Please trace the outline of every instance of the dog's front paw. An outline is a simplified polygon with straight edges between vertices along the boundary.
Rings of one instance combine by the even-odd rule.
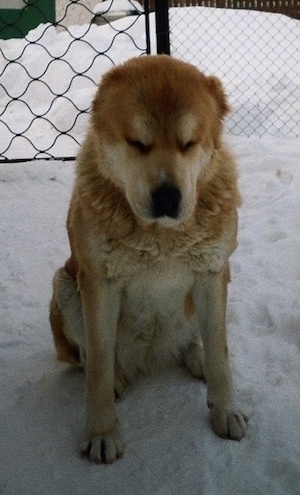
[[[230,439],[235,440],[241,440],[246,430],[247,426],[247,422],[248,418],[244,414],[239,411],[229,410],[215,406],[211,406],[210,415],[212,427],[215,433],[221,437]]]
[[[98,464],[103,463],[111,464],[112,463],[123,455],[123,447],[117,431],[113,431],[115,432],[105,435],[99,436],[95,436],[89,440],[84,441],[81,447],[81,455],[89,458],[91,462]]]

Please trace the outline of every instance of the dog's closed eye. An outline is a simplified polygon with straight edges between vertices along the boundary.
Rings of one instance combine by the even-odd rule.
[[[186,152],[190,150],[196,146],[197,142],[193,140],[191,140],[184,143],[179,143],[179,147],[181,152]]]
[[[151,150],[151,145],[147,144],[144,143],[138,140],[134,140],[128,139],[127,142],[129,146],[135,149],[140,153],[142,154],[146,154],[150,152]]]

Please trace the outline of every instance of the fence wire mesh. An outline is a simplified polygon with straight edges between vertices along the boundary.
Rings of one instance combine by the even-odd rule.
[[[106,0],[93,9],[98,0],[60,0],[60,8],[56,8],[56,22],[51,24],[46,21],[20,39],[0,40],[0,161],[44,158],[75,157],[82,140],[87,122],[89,105],[99,78],[108,68],[133,56],[141,55],[155,51],[154,31],[149,29],[149,11],[154,9],[154,0],[139,3],[135,0],[123,0],[122,5],[127,2],[126,18],[115,5],[119,5],[118,0]],[[262,3],[267,10],[287,11],[292,17],[255,11],[193,6],[186,5],[199,4],[199,0],[181,1],[169,1],[171,54],[195,64],[207,73],[219,75],[230,95],[233,112],[228,122],[228,130],[235,135],[282,135],[300,136],[300,41],[299,0],[242,0],[200,0],[200,4],[244,8],[251,4],[258,9]],[[38,0],[33,7],[38,9]]]
[[[218,75],[224,83],[229,94],[233,111],[227,123],[228,130],[235,135],[280,135],[299,136],[300,132],[300,21],[285,15],[255,11],[200,7],[186,7],[184,8],[171,8],[169,12],[170,26],[171,54],[195,64],[205,72]],[[292,2],[288,2],[286,8],[295,14],[299,14]],[[271,4],[264,2],[270,11]],[[285,2],[280,2],[282,10]]]
[[[133,56],[142,55],[149,51],[149,41],[145,33],[145,21],[148,13],[134,0],[129,0],[126,15],[113,8],[114,0],[105,1],[97,11],[87,7],[87,1],[68,0],[59,11],[56,24],[45,23],[32,30],[23,39],[0,40],[0,160],[72,157],[76,154],[86,126],[88,110],[91,98],[101,74],[113,65]],[[77,25],[79,19],[84,24]],[[33,8],[38,9],[38,2]]]

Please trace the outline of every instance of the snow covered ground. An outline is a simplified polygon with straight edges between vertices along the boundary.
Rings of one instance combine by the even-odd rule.
[[[300,495],[300,487],[300,206],[300,142],[285,130],[263,138],[226,135],[237,156],[243,202],[240,212],[239,247],[232,258],[232,281],[229,292],[228,325],[231,361],[237,394],[242,407],[249,415],[249,425],[245,438],[239,443],[222,440],[214,435],[209,425],[205,385],[180,371],[138,381],[117,406],[125,448],[124,458],[111,466],[95,466],[78,456],[84,421],[84,374],[56,361],[48,320],[48,303],[51,292],[51,278],[55,269],[63,263],[69,252],[64,224],[73,180],[73,163],[43,161],[0,166],[0,398],[0,436],[1,440],[0,471],[0,495],[245,495]],[[78,101],[90,101],[92,89],[78,88]],[[133,54],[120,41],[118,55],[121,60]],[[63,125],[69,114],[57,112]],[[6,47],[14,51],[18,42],[13,41]]]

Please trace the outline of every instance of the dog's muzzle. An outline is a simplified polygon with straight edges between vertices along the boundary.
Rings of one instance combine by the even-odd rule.
[[[153,217],[156,218],[167,216],[173,218],[177,218],[180,212],[181,196],[180,190],[176,187],[172,185],[165,183],[158,187],[152,194],[152,207]]]

